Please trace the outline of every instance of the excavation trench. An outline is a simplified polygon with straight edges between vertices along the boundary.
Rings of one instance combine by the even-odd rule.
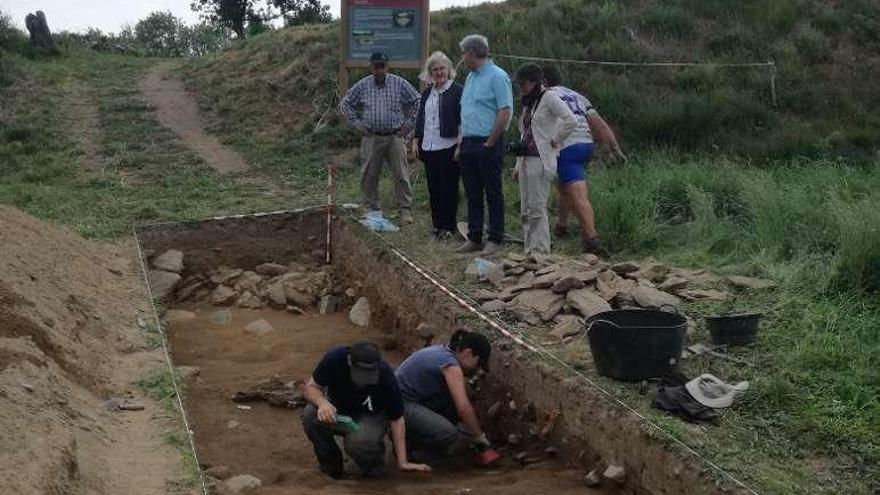
[[[185,266],[176,297],[165,303],[169,310],[168,336],[175,366],[198,366],[198,375],[188,382],[185,402],[203,468],[228,467],[226,475],[251,474],[263,482],[254,493],[378,493],[382,492],[530,494],[547,493],[715,494],[722,493],[691,460],[684,459],[645,434],[639,420],[560,367],[549,364],[488,327],[399,258],[388,246],[353,222],[336,218],[332,231],[331,265],[324,265],[326,219],[319,210],[209,220],[203,222],[142,227],[137,233],[148,257],[172,249],[185,253]],[[504,457],[499,465],[490,469],[467,467],[442,469],[427,475],[394,473],[382,480],[359,480],[352,474],[337,482],[318,474],[314,455],[299,422],[300,409],[277,407],[260,401],[243,404],[231,401],[234,394],[277,377],[280,384],[307,379],[320,357],[330,347],[368,338],[384,346],[387,359],[394,365],[425,343],[419,324],[434,328],[434,342],[443,342],[458,323],[486,332],[495,343],[490,373],[477,382],[476,400],[479,413]],[[338,299],[338,310],[321,314],[316,304],[301,314],[290,307],[221,307],[211,303],[214,280],[249,271],[269,262],[309,272],[322,294]],[[612,464],[624,466],[627,476],[622,485],[606,480],[597,488],[588,488],[582,479],[586,471]],[[349,319],[348,310],[360,296],[368,298],[372,314],[368,328],[356,327]],[[261,335],[245,328],[261,319],[273,329]],[[508,445],[510,433],[523,438],[518,445]],[[514,458],[524,452],[530,463],[525,466]],[[198,285],[200,279],[207,285],[191,290],[180,290]],[[486,417],[493,404],[498,413]],[[347,473],[357,472],[347,464]]]

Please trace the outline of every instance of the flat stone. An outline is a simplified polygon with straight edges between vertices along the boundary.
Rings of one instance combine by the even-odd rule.
[[[485,276],[485,279],[492,283],[493,285],[498,286],[501,284],[505,276],[505,271],[500,264],[494,264],[488,271]]]
[[[592,265],[593,265],[599,262],[599,257],[596,255],[591,253],[581,254],[581,259]]]
[[[771,280],[752,278],[753,277],[737,276],[727,276],[726,278],[728,282],[735,287],[743,289],[758,290],[769,289],[777,287],[777,283]]]
[[[285,297],[287,302],[304,309],[311,307],[314,303],[314,297],[305,292],[296,289],[285,285]]]
[[[232,311],[228,309],[224,309],[212,312],[209,316],[209,320],[213,323],[223,325],[229,324],[232,320]]]
[[[614,464],[608,466],[605,470],[602,475],[603,478],[610,480],[618,484],[623,484],[626,479],[626,473],[624,467],[619,465],[612,465]]]
[[[638,271],[640,268],[639,264],[632,261],[626,261],[611,265],[610,270],[620,275],[625,275],[625,274]]]
[[[525,262],[527,259],[525,255],[521,253],[517,252],[509,252],[506,257],[506,258],[510,260],[518,263]]]
[[[175,369],[180,379],[184,380],[188,380],[195,377],[199,375],[201,369],[197,366],[176,366]]]
[[[257,336],[261,336],[273,331],[274,327],[269,323],[263,319],[259,319],[248,324],[245,328],[245,332]]]
[[[632,295],[636,303],[642,307],[653,307],[660,308],[665,305],[670,305],[678,308],[681,303],[679,298],[671,294],[640,284],[633,290]]]
[[[609,311],[612,309],[608,302],[604,298],[594,291],[587,288],[569,291],[566,296],[566,301],[585,318],[589,317],[602,312]]]
[[[686,279],[676,275],[672,275],[665,280],[656,287],[660,290],[670,292],[679,290],[687,287],[690,282]]]
[[[584,330],[583,323],[583,319],[575,315],[560,315],[556,317],[556,324],[550,335],[559,339],[563,339],[580,333]]]
[[[237,300],[239,295],[236,291],[229,287],[224,285],[220,285],[214,289],[210,296],[210,300],[211,304],[221,306],[227,306],[232,304]]]
[[[515,267],[505,270],[505,275],[511,276],[515,276],[520,275],[526,272],[526,268],[522,266],[515,266]]]
[[[259,287],[263,282],[263,277],[252,271],[245,271],[238,279],[235,284],[234,288],[241,293],[248,291],[259,295],[261,291]]]
[[[174,323],[192,321],[198,318],[194,312],[182,310],[173,309],[167,311],[164,319],[169,323]]]
[[[177,290],[176,297],[177,301],[183,302],[191,299],[198,300],[197,294],[208,290],[208,281],[196,281]]]
[[[240,425],[239,421],[233,420],[229,420],[227,423],[227,429],[231,429],[230,430],[238,428]]]
[[[521,435],[512,433],[508,435],[507,443],[511,445],[520,445],[522,441],[522,439]]]
[[[183,270],[184,264],[184,255],[181,251],[173,249],[169,249],[152,260],[152,265],[155,269],[179,274]]]
[[[157,301],[168,301],[173,294],[175,288],[181,279],[180,275],[176,273],[158,270],[149,270],[148,277],[152,294]]]
[[[287,266],[275,263],[265,263],[255,267],[254,271],[258,274],[266,276],[275,276],[282,275],[290,270]]]
[[[118,404],[117,409],[124,411],[140,411],[145,409],[145,404],[140,401],[132,399],[122,399]]]
[[[489,290],[485,289],[478,289],[475,294],[475,299],[480,302],[483,302],[497,299],[499,295],[499,292]]]
[[[491,405],[488,409],[486,415],[489,420],[494,420],[498,415],[501,409],[502,405],[500,401],[497,401]]]
[[[484,310],[490,312],[495,312],[502,311],[506,309],[507,305],[504,301],[498,300],[491,300],[493,301],[488,301],[482,304],[481,307]]]
[[[725,301],[729,299],[730,295],[726,292],[710,289],[687,289],[676,292],[679,296],[688,301],[706,300],[711,301]]]
[[[553,265],[548,265],[539,269],[535,271],[535,276],[539,276],[547,274],[558,271],[561,267],[557,264],[551,264]]]
[[[226,466],[214,466],[205,470],[205,475],[220,480],[224,480],[228,478],[233,474],[230,468]]]
[[[257,488],[261,487],[262,483],[260,479],[248,474],[234,476],[224,481],[217,486],[219,495],[238,495]]]
[[[218,270],[211,276],[210,281],[215,284],[226,284],[233,281],[245,272],[241,269],[231,269],[222,267]]]
[[[371,310],[369,302],[366,297],[360,297],[352,307],[349,313],[349,320],[356,325],[363,327],[367,327],[369,325],[371,316]]]
[[[572,274],[568,275],[564,275],[555,282],[552,287],[551,290],[556,293],[564,293],[574,289],[580,289],[584,288],[585,284],[580,278]]]
[[[573,275],[580,280],[585,284],[589,284],[596,281],[598,276],[598,272],[594,270],[587,270],[583,271],[576,271]]]
[[[642,265],[637,271],[626,273],[626,277],[638,280],[642,279],[649,280],[653,282],[661,282],[665,280],[670,270],[669,266],[654,262],[649,262]]]
[[[293,314],[300,315],[305,315],[306,313],[304,310],[296,306],[291,305],[287,305],[289,306],[286,306],[285,310]]]
[[[553,286],[556,281],[560,279],[560,275],[557,271],[553,271],[539,276],[533,281],[532,286],[533,289],[540,289],[549,288]]]
[[[599,272],[597,276],[597,280],[604,282],[609,282],[618,277],[618,275],[614,272],[610,270],[605,270]]]
[[[319,312],[321,315],[325,315],[336,312],[339,303],[338,297],[331,295],[326,295],[321,298],[319,305]]]
[[[561,310],[565,300],[564,296],[545,289],[522,291],[512,302],[507,308],[523,317],[529,323],[536,324],[541,321],[548,321],[554,318],[559,311]]]
[[[284,308],[287,304],[287,299],[285,287],[283,282],[280,280],[268,286],[266,290],[266,296],[268,299],[271,306],[277,309]]]

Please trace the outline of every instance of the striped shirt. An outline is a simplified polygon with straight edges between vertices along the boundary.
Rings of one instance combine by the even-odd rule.
[[[340,111],[352,126],[365,125],[368,130],[375,133],[384,134],[395,132],[404,127],[410,129],[414,128],[420,95],[412,85],[401,77],[391,74],[387,74],[382,85],[377,84],[372,75],[365,77],[353,85],[340,102]]]
[[[573,144],[586,143],[592,143],[593,140],[586,116],[597,112],[587,98],[581,94],[564,86],[555,86],[547,89],[558,96],[570,109],[575,116],[576,122],[576,126],[573,132],[564,142],[562,146],[564,148]]]

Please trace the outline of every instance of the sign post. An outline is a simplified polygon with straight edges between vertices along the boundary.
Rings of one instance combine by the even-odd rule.
[[[419,69],[427,57],[430,27],[430,0],[341,0],[341,30],[338,87],[340,98],[347,91],[349,68],[369,68],[369,56],[375,52],[385,52],[389,57],[392,68]]]

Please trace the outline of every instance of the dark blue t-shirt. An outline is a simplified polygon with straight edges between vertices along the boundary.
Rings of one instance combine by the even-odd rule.
[[[348,362],[349,347],[337,347],[330,350],[321,360],[313,373],[314,381],[326,390],[328,398],[340,414],[357,417],[362,414],[383,412],[389,420],[395,420],[403,416],[403,405],[399,388],[393,370],[385,361],[380,362],[380,381],[375,385],[359,388],[351,380]]]

